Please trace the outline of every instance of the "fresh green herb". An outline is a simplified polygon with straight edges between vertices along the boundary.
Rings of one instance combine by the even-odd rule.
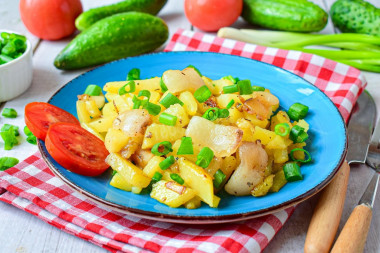
[[[17,111],[15,109],[11,108],[4,108],[2,112],[2,116],[6,117],[7,118],[16,118],[17,116]]]
[[[297,125],[294,125],[290,131],[289,138],[290,139],[295,143],[301,143],[305,141],[308,137],[308,135],[304,130],[304,128]]]
[[[148,98],[146,100],[148,103],[151,95],[151,94],[149,90],[141,90],[140,92],[139,90],[138,97],[144,97]]]
[[[154,116],[158,115],[161,111],[161,106],[158,105],[150,102],[148,102],[143,106],[144,110],[145,108],[149,113],[150,114]]]
[[[133,80],[131,81],[130,81],[120,88],[118,92],[119,95],[123,95],[128,93],[132,93],[135,92],[136,88],[135,82]],[[129,86],[129,90],[127,92],[126,87],[127,87]]]
[[[225,86],[223,88],[223,93],[226,94],[234,93],[239,91],[239,88],[237,84],[233,84],[235,85]]]
[[[228,104],[227,103],[226,109],[230,109],[234,104],[235,102],[232,98]]]
[[[34,137],[34,135],[29,129],[26,125],[24,128],[24,133],[25,133],[27,137],[26,139],[28,143],[35,145],[37,144],[37,139],[35,135]]]
[[[166,159],[159,163],[159,167],[163,170],[165,170],[169,168],[173,163],[174,165],[175,160],[174,156],[168,156]]]
[[[15,166],[16,165],[20,162],[19,161],[17,158],[9,157],[1,157],[0,160],[0,171],[3,171]]]
[[[117,171],[116,170],[112,170],[112,176],[116,175],[117,173]]]
[[[226,109],[219,109],[218,116],[220,118],[227,118],[229,115],[229,111]]]
[[[197,165],[203,168],[207,168],[211,162],[214,156],[214,152],[209,148],[208,147],[204,147],[199,153],[197,157],[196,165]]]
[[[210,98],[212,94],[208,87],[205,85],[199,88],[194,92],[194,96],[198,101],[198,102],[202,103],[206,101]]]
[[[283,137],[288,135],[290,131],[290,126],[286,123],[280,123],[276,125],[274,129],[274,132],[278,135]]]
[[[152,153],[157,156],[160,156],[168,154],[168,153],[173,151],[172,146],[172,144],[168,141],[164,141],[159,143],[158,143],[153,146],[151,150]]]
[[[221,78],[224,79],[229,80],[233,83],[236,84],[240,79],[236,77],[235,78],[230,75],[226,76]]]
[[[261,86],[252,86],[252,90],[255,91],[265,91],[265,88]]]
[[[12,129],[14,131],[14,135],[17,136],[21,135],[19,133],[19,127],[14,125],[8,124],[4,124],[1,129],[0,131],[9,131],[7,130]]]
[[[290,119],[297,121],[306,117],[307,113],[308,113],[309,107],[300,103],[293,103],[295,104],[291,105],[287,113]]]
[[[303,179],[300,169],[300,166],[296,163],[298,162],[288,162],[284,165],[283,169],[285,177],[288,182],[291,182],[301,180]]]
[[[161,173],[157,172],[156,171],[152,178],[152,182],[153,181],[157,182],[160,181],[163,175]]]
[[[207,119],[211,121],[212,121],[216,120],[219,116],[219,109],[216,107],[212,107],[214,108],[209,108],[203,115],[202,117]]]
[[[171,173],[170,176],[170,178],[179,184],[182,185],[184,184],[184,180],[177,174],[175,173]]]
[[[171,126],[175,126],[177,119],[177,117],[173,115],[172,115],[164,112],[160,114],[159,118],[159,122],[163,124]]]
[[[177,152],[177,155],[181,155],[194,154],[193,148],[192,139],[191,137],[182,137],[180,146]]]
[[[223,172],[222,170],[218,169],[218,170],[214,175],[213,184],[216,190],[217,189],[221,186],[221,185],[225,179],[226,177],[226,176]]]
[[[251,84],[250,80],[240,80],[237,84],[239,89],[240,95],[249,95],[253,93],[252,85]]]
[[[292,149],[289,155],[291,159],[292,160],[296,162],[305,163],[311,162],[312,158],[310,154],[307,150],[299,148],[295,148],[293,149]],[[305,153],[307,157],[307,158],[303,160],[299,160],[295,158],[293,153],[296,151],[301,151]]]
[[[18,129],[14,126],[11,126],[5,130],[1,130],[0,132],[0,136],[1,136],[4,142],[4,149],[6,150],[10,150],[14,147],[13,146],[18,144],[18,141],[16,137],[15,133],[17,130]]]
[[[161,76],[160,83],[161,90],[163,93],[167,91],[168,89],[163,80]]]
[[[139,80],[140,78],[140,69],[136,68],[134,68],[130,70],[127,75],[127,81],[135,80]]]
[[[188,65],[187,68],[193,68],[199,75],[200,76],[202,77],[202,75],[198,68],[196,68],[196,67],[192,65]]]
[[[93,85],[88,85],[86,89],[85,90],[84,94],[86,94],[92,96],[98,96],[102,95],[102,88],[100,86],[92,84]]]
[[[160,105],[161,103],[165,108],[169,108],[171,105],[179,103],[177,104],[180,104],[182,106],[183,106],[183,102],[176,97],[176,96],[171,93],[169,93],[160,101]]]
[[[23,54],[27,48],[26,37],[24,36],[12,33],[2,32],[0,35],[0,65],[3,64],[7,63],[17,58]]]

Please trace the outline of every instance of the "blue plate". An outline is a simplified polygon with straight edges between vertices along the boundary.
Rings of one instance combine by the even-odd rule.
[[[71,187],[97,202],[122,212],[145,218],[180,223],[216,223],[243,220],[267,214],[290,206],[300,202],[312,196],[328,184],[338,170],[343,161],[346,150],[346,131],[344,122],[338,110],[327,96],[317,88],[300,77],[280,68],[264,63],[241,57],[223,54],[199,52],[171,52],[150,54],[128,58],[106,64],[83,74],[69,82],[52,97],[48,102],[76,115],[76,106],[77,95],[83,93],[88,84],[97,84],[101,86],[110,81],[125,80],[126,75],[131,68],[140,68],[142,79],[154,76],[161,76],[164,71],[170,69],[182,69],[190,64],[194,65],[205,75],[213,79],[218,79],[227,75],[237,76],[241,79],[250,79],[254,85],[264,86],[279,98],[281,107],[288,109],[295,102],[303,103],[309,107],[309,113],[306,119],[310,125],[309,138],[307,149],[313,158],[313,162],[302,166],[303,180],[286,184],[278,193],[271,193],[263,197],[257,198],[250,196],[239,197],[231,196],[222,193],[219,208],[211,208],[204,204],[198,209],[190,210],[183,208],[171,208],[162,204],[146,195],[138,195],[117,189],[109,185],[111,175],[109,170],[99,177],[86,177],[68,171],[58,164],[47,152],[43,142],[39,141],[39,148],[45,160],[53,172]]]

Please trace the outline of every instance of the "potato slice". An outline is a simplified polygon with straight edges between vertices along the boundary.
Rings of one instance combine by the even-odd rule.
[[[226,126],[214,123],[204,118],[198,116],[194,116],[190,121],[188,126],[186,130],[186,136],[192,137],[193,143],[197,143],[208,147],[213,150],[215,156],[219,157],[223,157],[231,155],[235,152],[242,141],[243,131],[237,127],[231,126]]]
[[[185,136],[185,129],[178,127],[163,125],[154,123],[147,127],[145,134],[142,146],[142,149],[145,149],[150,148],[157,143],[165,141],[173,142]]]
[[[179,184],[173,181],[160,180],[160,181],[154,184],[150,196],[160,202],[174,208],[178,207],[182,205],[190,200],[195,197],[195,191],[185,186]]]
[[[169,91],[173,93],[177,93],[177,94],[184,91],[189,91],[193,93],[200,87],[206,84],[204,82],[203,80],[199,74],[192,68],[187,68],[181,71],[179,70],[168,70],[163,73],[162,78],[162,79]]]

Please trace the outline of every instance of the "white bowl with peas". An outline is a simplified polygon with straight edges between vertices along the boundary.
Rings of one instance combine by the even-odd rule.
[[[25,36],[9,31],[0,31],[0,102],[8,101],[18,96],[27,90],[31,84],[33,71],[32,66],[32,50],[31,43],[27,40]]]

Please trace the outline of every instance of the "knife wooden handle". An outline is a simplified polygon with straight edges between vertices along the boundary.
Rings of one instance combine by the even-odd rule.
[[[305,242],[304,251],[306,253],[320,253],[329,252],[335,237],[340,221],[344,205],[350,170],[348,163],[344,161],[337,174],[329,185],[324,189],[316,206],[309,226]]]
[[[362,204],[355,207],[352,213],[347,221],[336,242],[335,243],[331,253],[358,253],[363,252],[368,232],[370,227],[372,215],[372,209],[369,205]]]

